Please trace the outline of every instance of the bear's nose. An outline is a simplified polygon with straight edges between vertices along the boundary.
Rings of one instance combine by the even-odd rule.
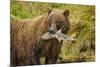
[[[52,33],[50,34],[54,34],[57,33],[53,30],[48,30],[48,32]]]

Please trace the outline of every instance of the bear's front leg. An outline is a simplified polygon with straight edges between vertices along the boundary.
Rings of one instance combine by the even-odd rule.
[[[58,57],[48,57],[48,55],[45,59],[45,64],[56,64],[57,58]]]
[[[40,57],[37,55],[35,55],[33,59],[34,61],[34,65],[40,65]]]

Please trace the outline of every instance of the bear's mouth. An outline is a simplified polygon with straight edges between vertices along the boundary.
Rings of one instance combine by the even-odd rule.
[[[65,41],[69,41],[67,40],[71,41],[75,41],[74,37],[72,37],[61,32],[61,29],[56,32],[57,33],[52,34],[51,32],[47,32],[42,35],[41,38],[41,39],[45,40],[54,39],[55,38],[60,41],[62,40]]]
[[[56,24],[54,23],[52,23],[50,28],[49,28],[47,32],[44,33],[41,37],[41,39],[45,40],[54,39],[55,38],[60,41],[63,40],[73,40],[71,41],[76,40],[74,38],[70,36],[63,33],[62,32],[62,28],[58,30],[57,29]]]

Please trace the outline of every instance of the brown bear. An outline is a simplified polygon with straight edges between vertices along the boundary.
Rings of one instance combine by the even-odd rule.
[[[29,65],[40,64],[40,57],[45,57],[45,64],[51,64],[56,63],[57,59],[59,56],[62,41],[59,41],[55,38],[50,39],[46,40],[41,39],[41,37],[44,33],[48,31],[49,32],[53,34],[55,33],[55,31],[52,26],[52,29],[51,26],[52,24],[56,24],[54,25],[56,29],[57,30],[61,29],[61,32],[65,34],[66,33],[68,32],[70,25],[68,17],[69,15],[69,10],[52,9],[49,9],[47,14],[41,15],[33,19],[28,19],[12,20],[11,23],[11,65],[18,66],[25,65]]]

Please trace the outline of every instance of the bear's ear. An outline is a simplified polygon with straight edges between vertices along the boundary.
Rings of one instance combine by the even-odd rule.
[[[48,13],[49,15],[52,11],[52,9],[50,8],[48,8]]]
[[[70,13],[70,11],[68,10],[66,10],[63,12],[64,16],[68,17]]]

